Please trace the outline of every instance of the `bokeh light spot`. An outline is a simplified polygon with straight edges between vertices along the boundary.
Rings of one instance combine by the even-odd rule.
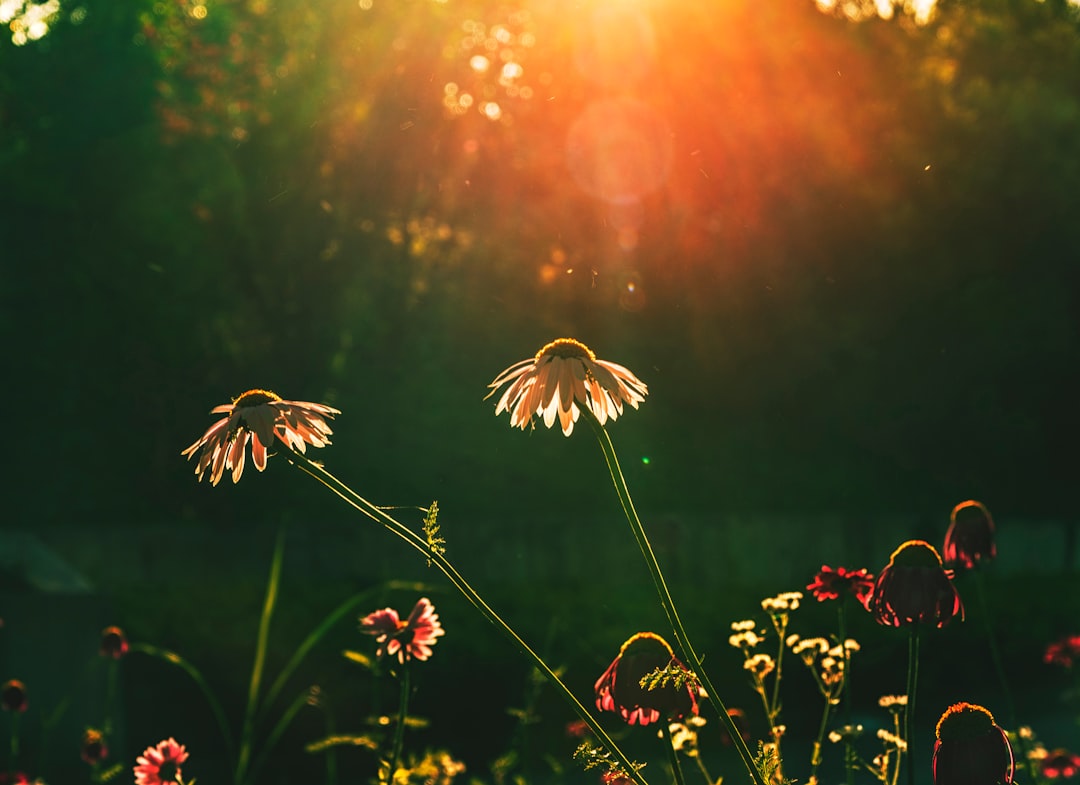
[[[482,55],[475,55],[470,58],[470,67],[475,71],[479,73],[483,73],[487,71],[490,66],[490,60],[486,57]]]
[[[201,20],[206,18],[208,14],[208,10],[206,6],[202,4],[198,4],[193,6],[190,13],[193,18]]]
[[[626,98],[618,98],[593,102],[569,129],[566,145],[566,160],[574,180],[587,193],[613,204],[631,204],[660,187],[665,182],[670,170],[672,154],[670,130],[654,110],[640,101]]]

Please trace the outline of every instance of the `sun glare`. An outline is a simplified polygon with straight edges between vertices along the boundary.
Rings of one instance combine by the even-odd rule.
[[[18,46],[43,38],[48,32],[50,26],[59,15],[60,7],[58,0],[49,0],[44,3],[35,3],[24,0],[0,0],[0,24],[6,24],[12,32],[12,42]]]

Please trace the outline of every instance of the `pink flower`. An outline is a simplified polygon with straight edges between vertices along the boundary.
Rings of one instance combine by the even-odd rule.
[[[332,407],[308,402],[284,400],[269,390],[253,389],[244,393],[232,403],[215,407],[210,413],[228,415],[211,426],[202,437],[182,452],[189,460],[201,452],[195,472],[201,481],[208,470],[213,485],[218,484],[226,468],[231,470],[233,483],[238,482],[243,472],[247,447],[250,442],[252,461],[259,472],[265,469],[270,448],[275,438],[292,450],[305,453],[307,444],[317,447],[329,446],[332,431],[324,419],[342,413]]]
[[[938,551],[924,541],[911,539],[898,547],[891,556],[889,563],[880,573],[865,604],[879,624],[896,626],[924,623],[932,623],[941,628],[957,614],[963,620],[963,605],[951,579],[951,574],[944,569]]]
[[[1048,645],[1043,657],[1044,663],[1058,665],[1068,669],[1074,665],[1076,659],[1080,658],[1080,634],[1066,636]]]
[[[672,680],[649,690],[641,686],[641,679],[659,669],[672,665],[678,669],[685,670],[667,642],[657,634],[644,632],[635,634],[623,644],[617,656],[595,684],[596,702],[598,710],[618,712],[629,725],[645,725],[662,720],[679,719],[689,714],[697,715],[699,711],[694,688],[689,683],[679,687]]]
[[[1039,764],[1041,775],[1049,779],[1069,779],[1080,775],[1080,756],[1063,749],[1056,749],[1048,753]]]
[[[185,747],[177,743],[172,737],[160,742],[155,746],[147,748],[137,760],[137,764],[134,768],[135,781],[136,785],[166,785],[164,783],[181,782],[181,770],[180,765],[186,761],[188,757]]]
[[[860,604],[864,604],[874,585],[874,576],[865,569],[849,570],[844,567],[833,568],[823,564],[821,570],[806,587],[816,598],[820,602],[839,599],[842,594],[849,593],[856,597]]]
[[[378,644],[377,653],[379,657],[396,655],[401,663],[413,658],[422,661],[428,659],[432,653],[431,647],[436,643],[436,638],[444,634],[442,626],[431,602],[426,598],[421,598],[416,604],[407,620],[401,621],[396,610],[388,608],[373,612],[361,619],[361,625],[364,632],[375,636]]]
[[[569,437],[580,414],[579,405],[587,407],[602,426],[608,418],[615,420],[622,413],[624,403],[637,408],[647,393],[647,386],[628,369],[618,364],[598,359],[591,349],[575,339],[561,338],[547,344],[532,358],[518,362],[506,369],[489,385],[492,395],[502,386],[509,385],[496,406],[496,416],[505,410],[510,413],[512,427],[526,428],[539,416],[549,429],[558,421],[564,434]]]
[[[956,505],[952,511],[950,525],[945,536],[943,559],[951,567],[973,568],[977,564],[990,561],[996,558],[995,527],[990,513],[982,503],[974,500],[968,500]]]

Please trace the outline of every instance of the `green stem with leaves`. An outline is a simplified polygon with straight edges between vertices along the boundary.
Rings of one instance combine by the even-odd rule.
[[[589,409],[583,407],[584,416],[593,428],[601,447],[622,508],[645,560],[674,635],[696,675],[707,692],[711,703],[728,732],[751,778],[756,785],[766,785],[763,777],[754,762],[754,758],[719,695],[704,670],[702,661],[694,649],[681,621],[658,562],[650,544],[642,523],[636,511],[609,435]]]
[[[579,701],[560,678],[482,598],[444,556],[441,549],[432,549],[426,540],[373,504],[357,494],[323,467],[300,453],[292,452],[285,454],[297,467],[318,481],[355,509],[378,523],[419,552],[440,570],[472,605],[523,652],[564,698],[600,741],[617,759],[627,775],[639,785],[649,785],[643,776],[586,708]]]

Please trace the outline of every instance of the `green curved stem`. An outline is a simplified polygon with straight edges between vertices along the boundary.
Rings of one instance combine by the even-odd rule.
[[[605,747],[613,753],[629,777],[640,785],[648,785],[647,781],[591,714],[540,656],[487,604],[441,552],[432,550],[424,539],[381,509],[357,494],[323,467],[300,453],[290,452],[285,455],[298,468],[320,482],[353,508],[380,524],[419,552],[440,570],[473,606],[524,653],[559,692]]]
[[[584,407],[584,416],[593,428],[599,442],[623,510],[646,562],[670,625],[680,646],[706,691],[721,720],[724,724],[749,774],[756,785],[766,785],[750,751],[719,695],[704,670],[702,661],[693,648],[681,621],[657,560],[635,508],[609,435],[589,409]]]
[[[403,749],[404,731],[408,714],[408,706],[410,690],[410,670],[407,661],[402,666],[398,717],[395,729],[387,773],[387,783],[395,783],[395,771]]]
[[[904,730],[903,737],[906,743],[907,753],[907,777],[908,785],[914,785],[915,779],[914,751],[915,745],[911,737],[914,724],[915,701],[918,675],[919,645],[919,628],[917,624],[911,626],[909,637],[909,657],[907,681],[907,703],[904,715]]]
[[[669,756],[669,760],[673,773],[675,785],[685,785],[685,780],[677,750],[675,749],[674,742],[670,732],[670,723],[663,719],[660,723],[660,729],[663,740]]]
[[[204,678],[196,667],[176,653],[150,644],[132,643],[130,647],[130,652],[138,652],[161,659],[182,669],[195,683],[203,694],[214,716],[227,748],[230,758],[235,754],[234,741],[221,705]]]
[[[851,653],[846,645],[847,635],[847,609],[848,595],[841,595],[838,604],[838,634],[844,657],[844,680],[842,688],[843,692],[842,696],[845,725],[850,729],[852,725]],[[845,760],[844,764],[846,785],[853,785],[855,768],[849,733],[845,735],[844,741],[845,749]]]
[[[252,750],[256,712],[258,708],[258,695],[264,669],[270,624],[276,601],[283,559],[285,531],[283,526],[278,532],[259,628],[241,737],[241,745],[234,778],[235,785],[244,785]]]
[[[310,700],[310,691],[303,691],[290,705],[283,714],[270,732],[261,748],[258,756],[250,768],[250,780],[254,782],[271,752],[284,732],[298,713]]]

